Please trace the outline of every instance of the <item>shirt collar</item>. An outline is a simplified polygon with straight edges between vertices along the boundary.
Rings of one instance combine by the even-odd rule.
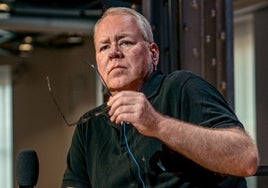
[[[159,90],[163,80],[165,76],[163,74],[160,70],[155,70],[150,76],[148,80],[145,83],[143,87],[142,91],[148,99],[154,96]]]

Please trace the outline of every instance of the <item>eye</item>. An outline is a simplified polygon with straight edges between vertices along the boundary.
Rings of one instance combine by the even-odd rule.
[[[133,44],[133,42],[129,41],[121,41],[120,44],[120,46],[129,46]]]
[[[108,49],[109,49],[110,46],[108,45],[104,45],[100,47],[100,51],[104,51]]]

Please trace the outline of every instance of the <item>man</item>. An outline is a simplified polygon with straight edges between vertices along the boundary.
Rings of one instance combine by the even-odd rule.
[[[176,71],[168,75],[164,75],[156,69],[159,57],[159,50],[153,39],[153,35],[148,21],[141,15],[133,10],[126,8],[109,8],[97,23],[94,30],[94,40],[96,52],[96,60],[100,74],[110,90],[111,94],[107,104],[110,108],[109,112],[93,117],[86,122],[79,124],[76,129],[73,138],[67,161],[67,167],[64,177],[62,187],[75,187],[79,188],[86,187],[150,187],[209,188],[246,188],[246,183],[243,177],[253,175],[256,171],[258,164],[258,152],[256,146],[251,139],[245,132],[242,125],[219,93],[209,84],[201,78],[187,71]],[[105,108],[105,104],[89,112],[85,116],[97,113]]]

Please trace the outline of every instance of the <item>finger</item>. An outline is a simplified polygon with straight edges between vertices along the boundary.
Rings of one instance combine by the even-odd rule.
[[[129,117],[133,117],[132,113],[122,113],[120,114],[119,114],[113,122],[115,122],[117,124],[121,124],[123,122],[128,122],[128,124],[133,124],[132,120],[133,119]]]
[[[126,104],[122,105],[119,105],[116,109],[115,107],[113,112],[109,112],[110,117],[111,121],[115,122],[119,123],[117,122],[124,121],[130,121],[130,119],[128,118],[132,117],[135,112],[136,105],[130,104]],[[121,119],[124,118],[126,119]]]
[[[115,110],[116,110],[120,107],[123,106],[134,105],[138,103],[137,101],[137,97],[130,96],[126,95],[120,95],[110,98],[108,102],[107,103],[107,104],[110,108],[109,114],[112,115],[114,114]]]
[[[133,95],[131,92],[127,91],[122,91],[110,97],[107,103],[109,106],[113,104],[114,102],[123,97],[125,97]]]
[[[123,121],[129,122],[129,123],[133,124],[137,123],[142,122],[143,112],[142,106],[139,104],[136,104],[132,105],[128,105],[120,106],[114,113],[112,117],[111,115],[111,120],[117,123],[119,123]]]

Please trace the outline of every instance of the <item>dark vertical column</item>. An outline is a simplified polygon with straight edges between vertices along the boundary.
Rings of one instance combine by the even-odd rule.
[[[267,125],[268,119],[268,83],[267,85],[268,77],[268,46],[267,48],[268,40],[267,34],[268,32],[268,27],[267,23],[268,15],[268,8],[266,8],[256,12],[254,15],[254,20],[255,46],[256,82],[256,108],[257,114],[256,112],[257,130],[257,142],[261,158],[261,164],[266,165],[268,164],[268,149],[267,145],[268,141],[268,129]],[[266,188],[268,184],[268,176],[259,176],[257,181],[258,183],[258,188]]]
[[[151,23],[156,43],[158,44],[160,52],[160,61],[158,66],[164,73],[168,73],[179,69],[180,42],[179,37],[180,32],[179,29],[180,24],[179,21],[180,16],[179,5],[179,0],[143,0],[142,5],[142,12],[147,18]]]
[[[225,28],[224,30],[226,34],[225,43],[223,49],[224,47],[224,56],[226,64],[225,65],[226,82],[227,82],[226,88],[226,92],[225,96],[230,106],[234,108],[234,26],[233,21],[234,23],[233,12],[233,0],[225,0],[225,7],[221,10],[225,11],[225,17],[224,15],[225,20],[222,20],[223,24],[225,24]]]

